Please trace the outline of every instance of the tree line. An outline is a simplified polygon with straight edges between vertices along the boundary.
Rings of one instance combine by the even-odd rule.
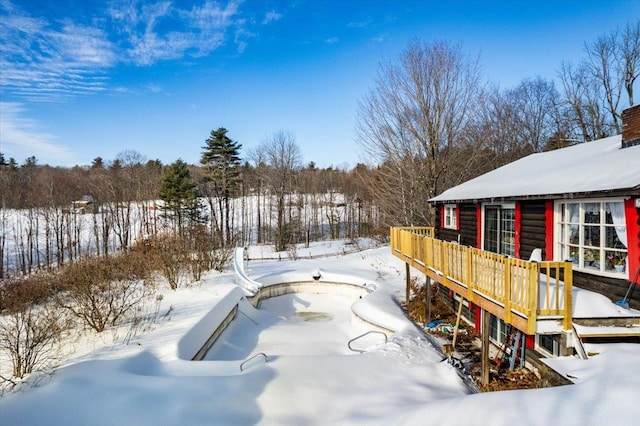
[[[85,256],[105,256],[127,250],[134,244],[146,243],[164,232],[185,237],[202,234],[204,229],[209,236],[213,249],[253,243],[274,244],[277,251],[283,251],[292,245],[330,238],[351,238],[383,234],[372,194],[366,184],[371,169],[361,165],[352,170],[316,167],[312,161],[303,167],[300,147],[291,133],[284,130],[274,132],[243,159],[240,144],[230,138],[226,129],[221,127],[211,131],[202,148],[200,164],[190,165],[181,160],[166,165],[157,160],[148,160],[135,151],[125,151],[109,162],[97,157],[90,166],[67,168],[40,165],[34,156],[19,165],[3,161],[0,165],[0,278],[56,268]]]

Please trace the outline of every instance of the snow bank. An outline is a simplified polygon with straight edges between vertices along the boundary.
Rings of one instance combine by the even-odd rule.
[[[242,290],[237,287],[230,287],[228,293],[218,300],[208,313],[190,329],[187,332],[178,342],[177,347],[177,359],[188,360],[193,359],[207,341],[212,335],[223,323],[228,316],[237,306],[239,302],[244,296]]]

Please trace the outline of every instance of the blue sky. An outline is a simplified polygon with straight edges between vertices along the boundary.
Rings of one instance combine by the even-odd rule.
[[[460,43],[469,55],[479,55],[484,77],[506,89],[537,75],[553,79],[562,61],[578,62],[583,56],[583,43],[640,18],[640,0],[435,1],[259,0],[234,1],[180,0],[168,1],[0,0],[0,152],[20,163],[33,154],[40,163],[58,166],[88,165],[96,156],[112,161],[120,151],[131,150],[168,164],[180,158],[190,163],[198,163],[202,147],[211,130],[226,127],[231,138],[243,145],[243,158],[264,139],[281,129],[291,131],[302,150],[305,164],[313,160],[319,166],[349,167],[364,161],[353,138],[358,103],[373,86],[380,62],[396,58],[412,39]]]

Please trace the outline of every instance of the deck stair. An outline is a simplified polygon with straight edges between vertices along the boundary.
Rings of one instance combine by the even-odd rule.
[[[633,279],[629,280],[629,286],[624,298],[614,303],[621,307],[628,315],[604,318],[574,318],[574,330],[580,339],[588,339],[624,341],[640,341],[640,312],[629,307],[629,301],[637,284],[636,284],[640,275],[640,266],[635,273]]]
[[[637,341],[640,337],[640,315],[620,318],[592,318],[588,319],[582,318],[574,318],[574,329],[577,337],[583,340],[588,339],[628,341]]]
[[[505,359],[509,361],[509,370],[513,372],[516,362],[519,361],[519,366],[524,367],[525,358],[524,354],[525,348],[525,335],[520,330],[510,325],[507,330],[507,334],[503,343],[499,348],[499,351],[494,360],[497,366],[500,367],[503,363]]]
[[[582,340],[579,335],[574,324],[573,327],[573,332],[575,337],[574,348],[576,352],[581,359],[588,359],[588,354],[584,347],[582,343]]]

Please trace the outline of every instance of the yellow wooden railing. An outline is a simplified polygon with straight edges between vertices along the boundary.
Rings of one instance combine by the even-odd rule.
[[[434,238],[434,229],[430,227],[393,227],[391,231],[391,245],[393,254],[470,301],[529,334],[535,334],[537,317],[562,317],[564,329],[572,328],[572,266],[570,262],[532,262],[505,256],[440,240]]]

